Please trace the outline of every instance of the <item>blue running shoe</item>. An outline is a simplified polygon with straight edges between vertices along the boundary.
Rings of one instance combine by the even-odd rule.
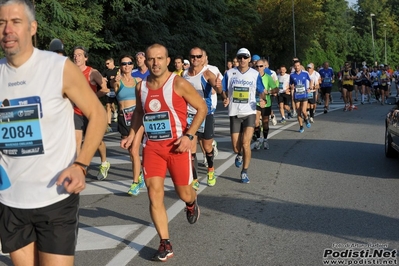
[[[311,127],[311,122],[310,124],[309,119],[305,120],[306,122],[306,127],[309,128]]]
[[[241,183],[247,184],[250,183],[249,177],[248,177],[247,173],[241,173]]]
[[[241,167],[243,161],[242,156],[242,155],[237,154],[236,158],[235,159],[235,165],[237,168]]]
[[[140,193],[140,187],[139,183],[137,183],[133,182],[130,188],[127,193],[132,196],[138,196]]]
[[[139,189],[143,188],[144,186],[145,188],[145,184],[143,174],[144,173],[140,172],[138,183],[139,183]]]
[[[304,131],[303,127],[301,127],[298,132],[301,133],[305,132]]]

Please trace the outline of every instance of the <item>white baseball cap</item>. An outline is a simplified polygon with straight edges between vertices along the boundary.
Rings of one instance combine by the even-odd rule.
[[[250,57],[251,57],[251,55],[248,49],[244,48],[242,48],[238,50],[237,55],[244,55]]]
[[[190,65],[190,62],[186,59],[184,59],[183,63],[186,65]]]

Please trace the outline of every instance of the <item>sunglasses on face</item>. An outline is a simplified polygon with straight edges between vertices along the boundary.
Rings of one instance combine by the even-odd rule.
[[[265,66],[263,65],[256,65],[255,67],[257,68],[261,68]]]
[[[133,62],[131,61],[129,62],[121,62],[121,65],[124,66],[129,65],[133,65]]]
[[[197,58],[198,59],[202,58],[203,55],[190,55],[191,60],[192,59]]]
[[[238,55],[237,58],[238,60],[247,59],[250,57],[248,56],[242,55]]]

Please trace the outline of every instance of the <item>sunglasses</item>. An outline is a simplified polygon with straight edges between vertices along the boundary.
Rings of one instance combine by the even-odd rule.
[[[191,60],[192,59],[197,58],[198,59],[202,58],[203,55],[190,55]]]
[[[131,61],[127,62],[121,62],[121,65],[124,66],[129,65],[133,65],[133,62]]]
[[[255,67],[257,68],[261,68],[265,66],[263,65],[256,65]]]
[[[238,60],[247,59],[250,57],[248,56],[242,55],[238,55],[237,58]]]

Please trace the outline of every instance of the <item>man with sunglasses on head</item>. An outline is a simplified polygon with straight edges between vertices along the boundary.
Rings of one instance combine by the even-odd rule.
[[[204,64],[205,57],[204,50],[198,47],[195,47],[190,50],[190,68],[183,73],[183,78],[190,82],[202,98],[204,99],[207,106],[207,114],[199,129],[194,136],[191,150],[193,173],[194,179],[193,184],[193,188],[197,190],[199,186],[196,168],[198,164],[196,157],[197,142],[199,137],[201,139],[205,153],[208,167],[207,176],[207,182],[208,186],[214,186],[216,183],[216,179],[213,166],[214,162],[214,149],[212,144],[214,136],[214,115],[215,109],[212,103],[212,91],[214,87],[220,95],[222,90],[219,75],[215,76]],[[188,105],[188,117],[187,122],[189,127],[197,111],[190,105]]]
[[[132,71],[132,77],[139,78],[143,80],[150,74],[150,70],[149,72],[148,68],[145,63],[145,53],[141,51],[137,53],[136,54],[135,56],[136,60],[137,68]]]
[[[249,67],[249,63],[251,59],[251,54],[247,48],[240,48],[237,53],[238,67],[228,70],[223,79],[223,103],[226,108],[228,105],[228,110],[230,121],[230,130],[233,149],[236,154],[235,164],[238,168],[242,166],[242,170],[240,176],[241,182],[245,184],[250,182],[247,171],[250,165],[251,153],[250,143],[254,132],[256,113],[256,94],[260,94],[260,98],[265,100],[264,86],[259,72]]]

